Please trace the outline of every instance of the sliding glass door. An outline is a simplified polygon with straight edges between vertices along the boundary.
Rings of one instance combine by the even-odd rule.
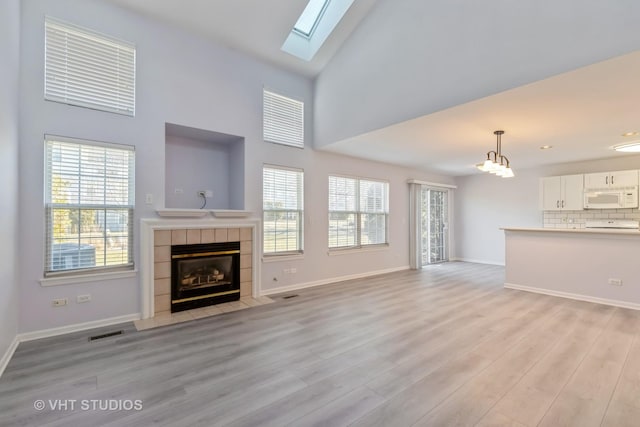
[[[423,185],[421,189],[420,224],[421,250],[421,259],[422,265],[444,262],[448,261],[448,203],[449,195],[447,189],[433,188]]]

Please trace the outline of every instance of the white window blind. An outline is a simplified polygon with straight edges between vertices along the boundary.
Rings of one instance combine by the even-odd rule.
[[[135,152],[133,147],[64,138],[47,135],[45,139],[45,194],[46,228],[45,276],[74,271],[100,270],[127,267],[133,268],[133,239],[134,173]]]
[[[49,17],[45,17],[45,99],[73,105],[132,116],[135,114],[135,46],[130,43],[120,40]]]
[[[300,101],[266,90],[263,91],[263,132],[265,141],[301,148],[304,148],[304,103]]]
[[[303,170],[264,166],[263,171],[263,250],[264,254],[286,254],[301,253],[303,248]]]
[[[370,245],[384,244],[388,243],[387,234],[389,187],[387,182],[335,176],[329,176],[329,248],[354,248]]]

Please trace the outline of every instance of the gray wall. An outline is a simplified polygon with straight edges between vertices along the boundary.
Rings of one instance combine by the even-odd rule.
[[[504,264],[504,233],[499,227],[543,227],[543,215],[539,208],[539,177],[634,169],[640,169],[640,155],[628,155],[614,158],[554,165],[541,168],[525,170],[515,170],[516,177],[508,179],[499,178],[488,174],[479,174],[456,178],[458,189],[455,193],[455,226],[456,258],[473,261]]]
[[[16,256],[19,238],[16,232],[18,224],[18,148],[18,98],[20,27],[20,0],[5,0],[0,3],[0,62],[0,79],[3,83],[0,92],[0,179],[3,189],[3,195],[0,199],[0,266],[0,358],[3,356],[18,332],[18,313],[19,291],[16,273]]]
[[[230,180],[229,176],[230,160],[230,148],[227,144],[223,144],[171,136],[166,136],[165,155],[166,162],[165,173],[165,208],[181,208],[200,209],[204,201],[196,193],[202,190],[213,190],[213,197],[207,200],[206,209],[230,209]],[[175,189],[183,189],[183,194],[176,194]]]
[[[539,0],[432,0],[378,0],[375,6],[333,58],[317,79],[315,106],[316,144],[322,146],[392,124],[417,117],[636,50],[640,42],[637,23],[640,18],[640,3],[636,0],[567,0],[561,1]]]
[[[43,137],[45,133],[134,145],[136,149],[136,225],[135,262],[139,263],[137,226],[141,217],[155,217],[155,209],[165,207],[165,122],[244,137],[244,208],[260,216],[262,200],[262,164],[267,163],[305,169],[305,257],[301,261],[268,263],[263,264],[263,284],[269,283],[289,265],[297,266],[298,272],[277,284],[304,283],[408,265],[407,213],[408,207],[406,178],[452,183],[453,179],[404,170],[400,168],[317,152],[308,147],[303,150],[262,142],[262,88],[266,87],[305,100],[306,136],[307,146],[312,144],[313,84],[311,80],[276,68],[177,29],[143,18],[100,0],[23,0],[21,62],[23,79],[21,84],[20,209],[22,222],[20,228],[22,244],[19,271],[21,291],[20,331],[25,332],[115,317],[139,312],[139,278],[42,287],[38,281],[42,277],[44,242],[43,180]],[[133,42],[137,45],[136,117],[132,118],[43,101],[43,18],[46,14]],[[391,247],[384,251],[333,256],[327,256],[327,176],[330,172],[389,179],[391,183]],[[69,296],[70,306],[52,309],[51,299]],[[92,303],[74,304],[78,294],[92,294]],[[146,193],[153,193],[155,205],[144,204]]]

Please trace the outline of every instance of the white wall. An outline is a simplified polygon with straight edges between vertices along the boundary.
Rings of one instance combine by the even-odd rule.
[[[317,79],[316,104],[316,146],[322,146],[392,124],[414,118],[633,51],[640,47],[640,34],[637,30],[637,23],[640,18],[640,3],[636,0],[566,0],[562,1],[538,0],[431,0],[379,0]]]
[[[136,237],[140,217],[155,217],[155,209],[164,207],[165,181],[165,122],[245,137],[244,170],[244,208],[260,215],[262,200],[262,164],[267,163],[303,168],[307,185],[305,196],[305,258],[295,263],[299,272],[277,284],[304,283],[339,276],[408,265],[407,214],[407,177],[449,183],[452,179],[404,171],[400,168],[316,152],[309,148],[303,150],[262,142],[262,88],[266,87],[305,100],[306,140],[309,146],[312,141],[312,80],[270,66],[180,30],[148,20],[100,0],[89,2],[82,0],[23,0],[21,67],[22,80],[20,170],[21,251],[19,272],[21,292],[20,331],[25,332],[137,313],[140,304],[138,279],[123,279],[43,288],[38,281],[42,277],[44,244],[43,181],[43,137],[45,133],[134,145],[136,149]],[[136,117],[133,118],[43,101],[43,18],[46,14],[133,42],[137,45]],[[329,172],[390,179],[392,188],[391,247],[385,251],[328,257],[326,253],[327,229],[327,176]],[[286,263],[267,263],[263,267],[263,280],[265,284],[285,268]],[[69,296],[71,305],[60,308],[51,308],[51,299]],[[92,294],[92,303],[79,305],[74,302],[77,294]],[[146,193],[154,194],[155,206],[144,205]],[[139,264],[138,242],[134,260]]]
[[[456,258],[473,261],[503,264],[505,256],[504,233],[499,227],[543,227],[543,213],[539,209],[539,177],[633,169],[640,169],[640,156],[622,155],[614,158],[591,161],[561,164],[526,170],[515,170],[516,177],[508,179],[499,178],[488,174],[478,174],[457,178],[456,182],[459,188],[455,193]]]
[[[322,152],[306,150],[299,152],[303,156],[285,164],[277,153],[269,153],[265,158],[266,163],[290,165],[303,168],[305,173],[304,219],[305,232],[304,259],[281,262],[264,262],[262,268],[263,288],[267,290],[373,271],[380,271],[409,266],[409,186],[406,180],[413,179],[448,184],[453,184],[453,178],[434,175],[386,164],[378,163]],[[332,174],[347,175],[386,180],[390,183],[389,229],[389,246],[383,249],[356,252],[328,253],[328,214],[327,210],[328,190],[328,177]],[[294,268],[298,271],[294,274],[283,274],[283,270]]]
[[[145,19],[104,1],[62,0],[23,0],[22,5],[21,111],[20,208],[22,222],[19,232],[23,241],[19,274],[22,290],[20,331],[25,332],[138,313],[140,303],[138,279],[123,279],[42,288],[38,280],[42,277],[44,250],[43,174],[43,137],[44,133],[134,145],[136,149],[136,193],[135,238],[138,239],[139,218],[155,216],[155,209],[164,207],[165,183],[165,122],[245,137],[247,146],[245,157],[245,208],[257,212],[261,205],[261,167],[263,154],[273,149],[271,145],[262,143],[262,87],[266,86],[294,93],[311,104],[312,84],[308,79],[280,70],[176,29]],[[43,19],[46,14],[133,42],[137,45],[136,118],[129,117],[70,106],[43,100]],[[51,308],[51,299],[69,296],[71,305],[60,308]],[[92,294],[92,303],[74,304],[77,294]],[[146,193],[153,194],[155,205],[144,204]],[[139,265],[138,244],[136,240],[135,261]]]
[[[456,250],[455,257],[464,260],[500,264],[504,264],[504,233],[498,228],[506,226],[542,227],[542,212],[538,210],[538,171],[516,171],[516,176],[508,179],[499,178],[490,174],[473,175],[456,178],[458,189],[454,194],[456,207],[454,214]]]
[[[0,79],[3,83],[0,92],[0,179],[3,189],[3,195],[0,199],[0,266],[0,360],[13,341],[18,331],[18,312],[19,290],[16,275],[16,256],[19,240],[16,232],[18,224],[18,168],[18,99],[20,28],[20,0],[5,0],[0,3],[0,72]]]

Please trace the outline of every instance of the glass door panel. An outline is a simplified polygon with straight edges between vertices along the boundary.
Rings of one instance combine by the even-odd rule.
[[[421,195],[421,221],[422,265],[437,263],[448,261],[448,190],[436,189],[430,188],[426,186],[422,186]]]

